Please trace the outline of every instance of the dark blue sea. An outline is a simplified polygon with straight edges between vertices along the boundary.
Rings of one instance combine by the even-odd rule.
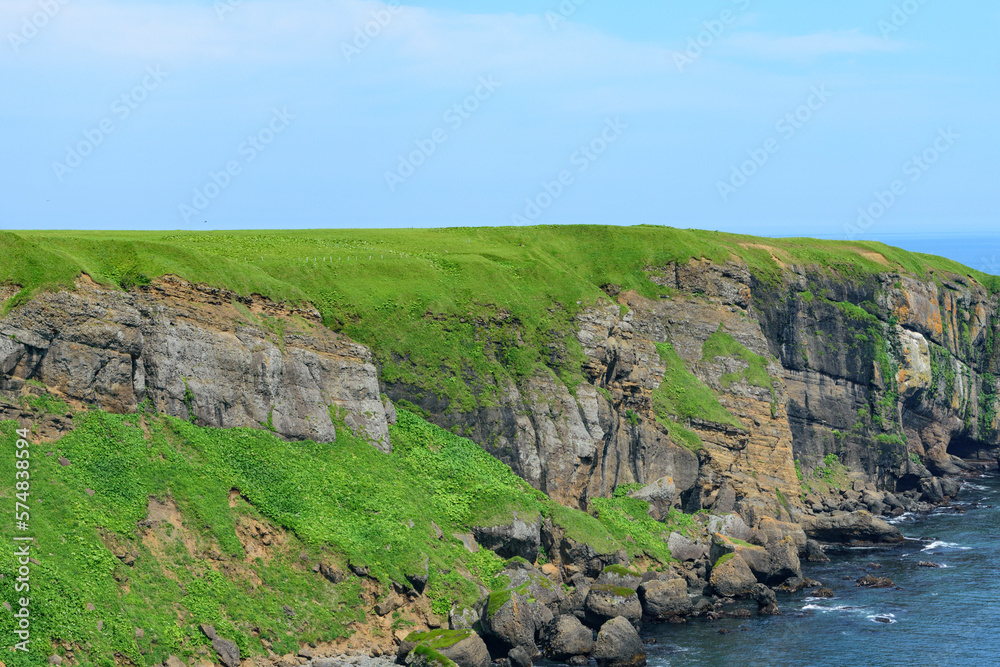
[[[782,616],[720,621],[691,620],[687,625],[645,625],[643,635],[656,638],[658,643],[647,647],[650,667],[689,667],[753,665],[762,667],[851,666],[1000,665],[1000,506],[1000,478],[992,474],[967,482],[952,508],[941,508],[928,516],[903,516],[896,522],[908,540],[897,547],[846,549],[829,552],[831,564],[805,564],[803,573],[836,591],[834,599],[812,599],[806,591],[778,596]],[[866,574],[891,578],[901,590],[857,588],[854,580]],[[946,566],[937,570],[917,566],[919,561],[929,561]]]

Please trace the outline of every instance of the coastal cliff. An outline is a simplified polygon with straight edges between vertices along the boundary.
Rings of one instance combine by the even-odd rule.
[[[245,665],[324,664],[319,656],[354,649],[447,665],[546,656],[572,665],[597,654],[609,664],[639,664],[638,624],[745,613],[730,607],[734,597],[756,600],[762,615],[778,612],[773,591],[819,587],[802,573],[801,562],[824,559],[823,543],[884,543],[903,539],[883,518],[948,502],[967,470],[994,463],[1000,451],[996,404],[998,285],[994,278],[946,261],[870,244],[770,240],[653,228],[532,230],[323,233],[167,236],[148,245],[130,239],[57,240],[9,235],[6,251],[21,253],[0,279],[0,436],[16,441],[15,427],[31,431],[38,473],[59,496],[41,495],[40,565],[51,576],[40,596],[48,643],[35,656],[56,653],[75,665],[111,655],[119,665],[209,661]],[[13,573],[15,554],[2,550],[0,566]],[[5,601],[16,602],[12,587],[0,585]]]

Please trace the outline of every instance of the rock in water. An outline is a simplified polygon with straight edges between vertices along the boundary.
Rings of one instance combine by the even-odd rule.
[[[776,594],[773,590],[762,584],[758,583],[751,589],[751,595],[758,604],[758,613],[762,615],[776,615],[780,614],[777,604]]]
[[[860,587],[873,588],[891,588],[895,587],[895,583],[891,579],[883,577],[877,577],[870,575],[858,579],[856,585]]]
[[[617,617],[604,624],[599,631],[596,643],[594,656],[599,667],[646,667],[646,655],[644,646],[638,633],[629,621],[622,617]]]
[[[558,662],[568,662],[571,658],[579,656],[589,656],[594,650],[594,640],[592,631],[584,626],[576,616],[563,615],[554,619],[544,626],[540,634],[541,645],[546,656],[551,659]]]

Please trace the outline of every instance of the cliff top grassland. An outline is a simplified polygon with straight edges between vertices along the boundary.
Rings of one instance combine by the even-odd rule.
[[[408,384],[445,397],[460,410],[490,402],[502,377],[523,377],[545,364],[572,389],[580,381],[579,350],[571,322],[576,312],[605,296],[600,287],[611,284],[653,299],[667,290],[649,281],[645,269],[702,258],[720,262],[739,257],[761,283],[778,283],[783,265],[809,266],[858,280],[893,270],[925,277],[931,272],[965,274],[994,290],[1000,289],[1000,280],[943,258],[903,251],[880,243],[765,238],[662,227],[552,226],[525,228],[487,228],[185,232],[117,232],[33,231],[0,233],[0,283],[22,288],[4,307],[11,309],[39,290],[70,286],[82,272],[102,283],[133,287],[167,274],[248,295],[255,292],[279,301],[309,301],[320,311],[325,325],[371,347],[379,360],[382,380]],[[568,351],[557,359],[549,352],[555,345]],[[482,325],[488,323],[489,337],[481,335]],[[467,378],[488,379],[484,382],[467,382]]]

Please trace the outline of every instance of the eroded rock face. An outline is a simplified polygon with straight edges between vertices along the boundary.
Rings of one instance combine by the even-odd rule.
[[[375,366],[368,349],[324,328],[314,310],[288,310],[261,298],[242,298],[230,292],[193,285],[169,276],[140,291],[127,293],[95,285],[84,277],[75,291],[41,295],[0,320],[0,389],[19,389],[27,379],[36,379],[66,398],[114,412],[133,412],[146,399],[159,411],[210,426],[270,428],[283,437],[328,442],[336,439],[335,419],[388,452],[389,446],[387,411],[381,400]]]
[[[601,627],[596,642],[594,656],[599,667],[646,667],[646,655],[644,647],[638,633],[627,619],[619,617],[610,620]]]

